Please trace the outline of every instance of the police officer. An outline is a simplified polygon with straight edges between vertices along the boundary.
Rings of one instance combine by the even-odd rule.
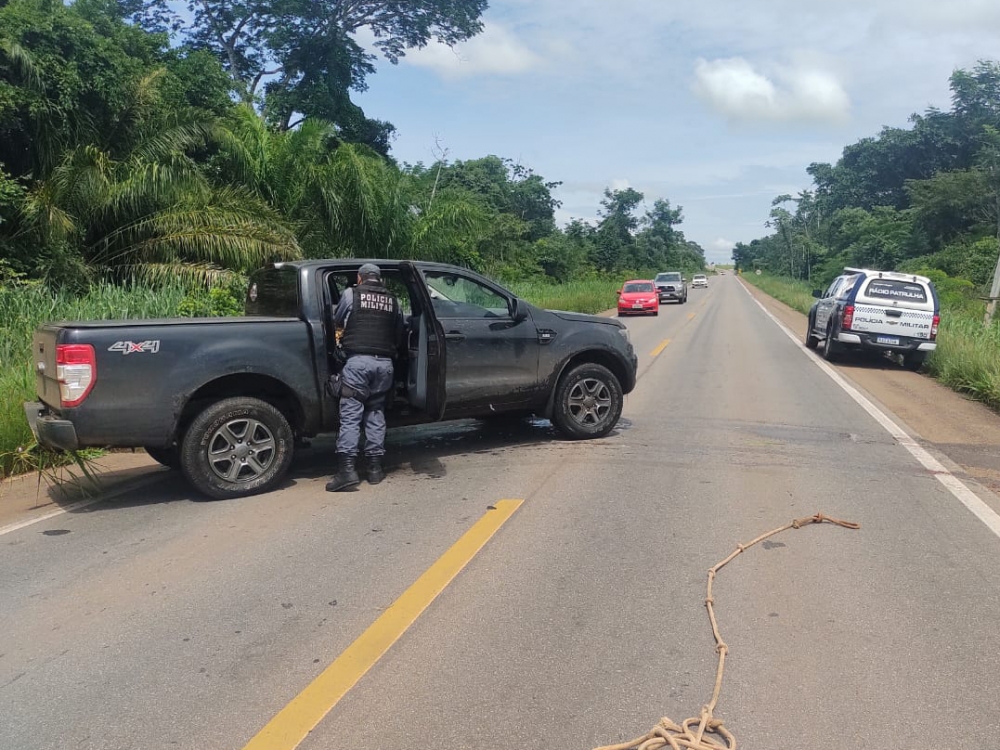
[[[385,406],[394,384],[392,358],[396,355],[403,338],[403,318],[399,303],[383,284],[380,267],[367,262],[358,270],[358,286],[343,291],[334,315],[334,327],[344,329],[341,343],[347,358],[341,374],[340,425],[336,448],[338,463],[337,472],[326,485],[326,491],[341,491],[358,485],[360,481],[356,466],[362,420],[365,428],[365,453],[369,483],[376,484],[384,479]]]

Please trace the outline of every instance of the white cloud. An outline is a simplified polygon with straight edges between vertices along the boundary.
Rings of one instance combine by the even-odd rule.
[[[505,27],[498,24],[488,24],[483,32],[470,40],[452,48],[440,42],[432,42],[424,48],[408,52],[403,61],[415,66],[429,68],[447,78],[467,77],[482,74],[505,75],[522,74],[539,66],[544,60],[530,49]]]
[[[697,95],[715,110],[733,120],[752,121],[843,121],[847,117],[850,107],[849,97],[835,76],[828,72],[815,68],[779,68],[774,75],[782,85],[776,85],[771,79],[754,69],[749,62],[740,57],[708,61],[700,58],[696,63],[694,89]]]
[[[613,191],[625,190],[632,187],[628,179],[624,178],[615,178],[611,180],[610,189]]]
[[[710,249],[721,252],[731,252],[735,247],[736,243],[730,240],[721,237],[714,240],[710,245]]]

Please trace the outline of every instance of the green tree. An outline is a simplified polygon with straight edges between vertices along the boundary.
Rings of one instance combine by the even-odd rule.
[[[0,9],[0,39],[5,40],[0,65],[0,159],[15,190],[6,190],[0,229],[6,255],[19,269],[58,283],[82,284],[97,274],[205,277],[230,269],[242,270],[273,257],[296,257],[299,249],[281,218],[245,194],[225,187],[214,189],[200,166],[204,156],[224,135],[213,115],[230,107],[227,76],[211,57],[167,47],[167,36],[151,34],[123,23],[115,3],[81,0],[70,7],[48,0],[16,0]],[[18,59],[18,49],[30,51],[30,59]]]
[[[619,190],[605,189],[599,214],[601,218],[596,231],[594,252],[592,259],[594,266],[600,270],[608,272],[624,269],[631,257],[631,249],[636,243],[635,235],[639,226],[639,220],[634,211],[644,199],[644,195],[631,187]]]
[[[188,0],[186,14],[178,13],[169,0],[155,0],[131,9],[134,20],[156,30],[168,25],[180,31],[194,46],[212,51],[224,65],[247,102],[263,94],[266,119],[285,130],[294,124],[296,115],[319,117],[356,134],[370,128],[378,132],[375,141],[384,138],[387,124],[370,121],[362,123],[363,112],[350,101],[349,92],[365,90],[367,77],[374,72],[375,57],[356,43],[355,34],[364,29],[374,35],[376,48],[394,64],[410,49],[422,47],[434,39],[453,46],[482,31],[481,15],[487,6],[486,0],[370,0],[362,3],[351,0],[266,0]]]

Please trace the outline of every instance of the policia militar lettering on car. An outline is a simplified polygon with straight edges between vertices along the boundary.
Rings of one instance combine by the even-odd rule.
[[[216,498],[235,497],[277,489],[289,470],[297,441],[339,429],[339,401],[325,387],[337,367],[333,312],[344,290],[356,286],[359,267],[370,261],[382,268],[384,284],[400,303],[406,318],[403,340],[393,357],[394,382],[386,398],[385,420],[390,427],[454,419],[533,414],[550,419],[562,435],[571,439],[600,438],[612,431],[620,418],[624,396],[635,388],[637,358],[624,325],[616,319],[536,308],[492,281],[469,270],[443,264],[395,260],[332,259],[276,263],[251,275],[243,317],[221,318],[62,322],[38,326],[33,339],[37,401],[25,404],[26,416],[40,444],[67,451],[87,446],[144,448],[157,462],[179,469],[199,493]],[[129,353],[118,342],[158,342],[158,350]]]

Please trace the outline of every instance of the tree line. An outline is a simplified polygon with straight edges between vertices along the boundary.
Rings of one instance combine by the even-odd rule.
[[[480,33],[486,0],[374,0],[362,4],[348,0],[197,0],[183,9],[166,0],[12,0],[0,6],[0,279],[37,279],[61,288],[85,288],[95,280],[186,280],[200,284],[246,272],[275,260],[308,257],[411,257],[456,263],[509,280],[539,275],[557,281],[604,274],[704,267],[704,251],[681,232],[682,209],[661,198],[641,212],[644,196],[634,189],[606,190],[595,223],[575,220],[562,229],[555,221],[557,181],[548,181],[530,168],[500,156],[422,164],[400,163],[390,155],[395,126],[366,115],[350,96],[368,86],[376,57],[354,40],[359,29],[369,32],[378,51],[392,62],[435,39],[452,45]]]
[[[864,138],[846,147],[836,164],[812,163],[807,170],[813,181],[811,189],[775,197],[766,225],[772,232],[759,240],[737,244],[732,259],[743,271],[758,268],[790,277],[826,283],[847,266],[909,271],[934,270],[965,280],[969,288],[980,294],[990,285],[1000,248],[1000,63],[980,60],[971,70],[957,69],[950,77],[951,107],[947,112],[933,107],[910,117],[910,128],[884,127],[877,136]]]

